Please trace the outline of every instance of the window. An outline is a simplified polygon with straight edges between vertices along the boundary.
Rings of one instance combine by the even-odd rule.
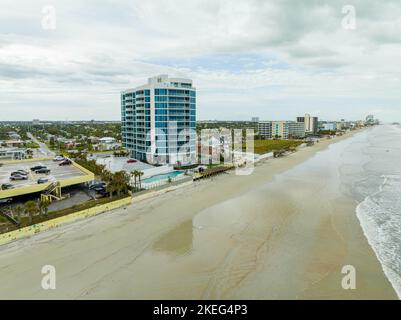
[[[155,119],[157,121],[167,121],[167,116],[162,115],[164,116],[156,116]]]
[[[166,95],[167,93],[167,89],[155,89],[155,95]]]
[[[163,128],[167,127],[167,122],[156,122],[155,125],[157,128]]]
[[[167,113],[167,109],[158,109],[158,107],[155,111],[155,114],[158,115],[166,115]]]
[[[155,99],[156,102],[161,101],[167,101],[167,96],[163,96],[157,95],[156,94]]]

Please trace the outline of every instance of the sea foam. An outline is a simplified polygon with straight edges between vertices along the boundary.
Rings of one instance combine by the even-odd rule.
[[[364,201],[359,204],[356,210],[357,216],[367,239],[373,249],[381,264],[384,272],[401,300],[401,196],[401,175],[387,175],[382,177],[384,181],[377,192],[366,197]]]

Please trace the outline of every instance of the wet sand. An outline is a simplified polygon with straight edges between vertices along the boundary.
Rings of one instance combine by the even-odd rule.
[[[363,234],[355,213],[356,203],[334,188],[323,178],[326,172],[316,172],[312,164],[301,172],[287,173],[301,163],[308,164],[319,150],[325,152],[328,145],[348,138],[351,134],[344,137],[323,141],[284,158],[270,160],[257,165],[253,174],[246,176],[227,174],[203,181],[121,209],[10,244],[0,248],[0,299],[192,299],[397,299],[395,293],[382,271],[381,267]],[[41,269],[43,265],[55,265],[57,273],[57,289],[46,291],[41,288]],[[357,290],[344,290],[341,286],[341,267],[349,264],[355,266],[357,273]],[[310,174],[311,180],[300,179],[305,170]]]

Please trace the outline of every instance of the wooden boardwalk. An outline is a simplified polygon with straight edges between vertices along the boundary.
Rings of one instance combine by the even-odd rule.
[[[201,173],[198,173],[194,174],[193,179],[194,181],[202,179],[211,177],[225,172],[229,170],[231,170],[235,168],[233,165],[231,166],[223,166],[213,167],[208,169]]]

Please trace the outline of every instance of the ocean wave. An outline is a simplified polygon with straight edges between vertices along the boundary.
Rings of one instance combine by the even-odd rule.
[[[366,197],[358,206],[356,210],[357,216],[360,222],[365,235],[374,251],[382,266],[384,273],[391,283],[399,298],[401,299],[401,196],[401,175],[387,175],[382,177],[384,181],[377,192]]]

